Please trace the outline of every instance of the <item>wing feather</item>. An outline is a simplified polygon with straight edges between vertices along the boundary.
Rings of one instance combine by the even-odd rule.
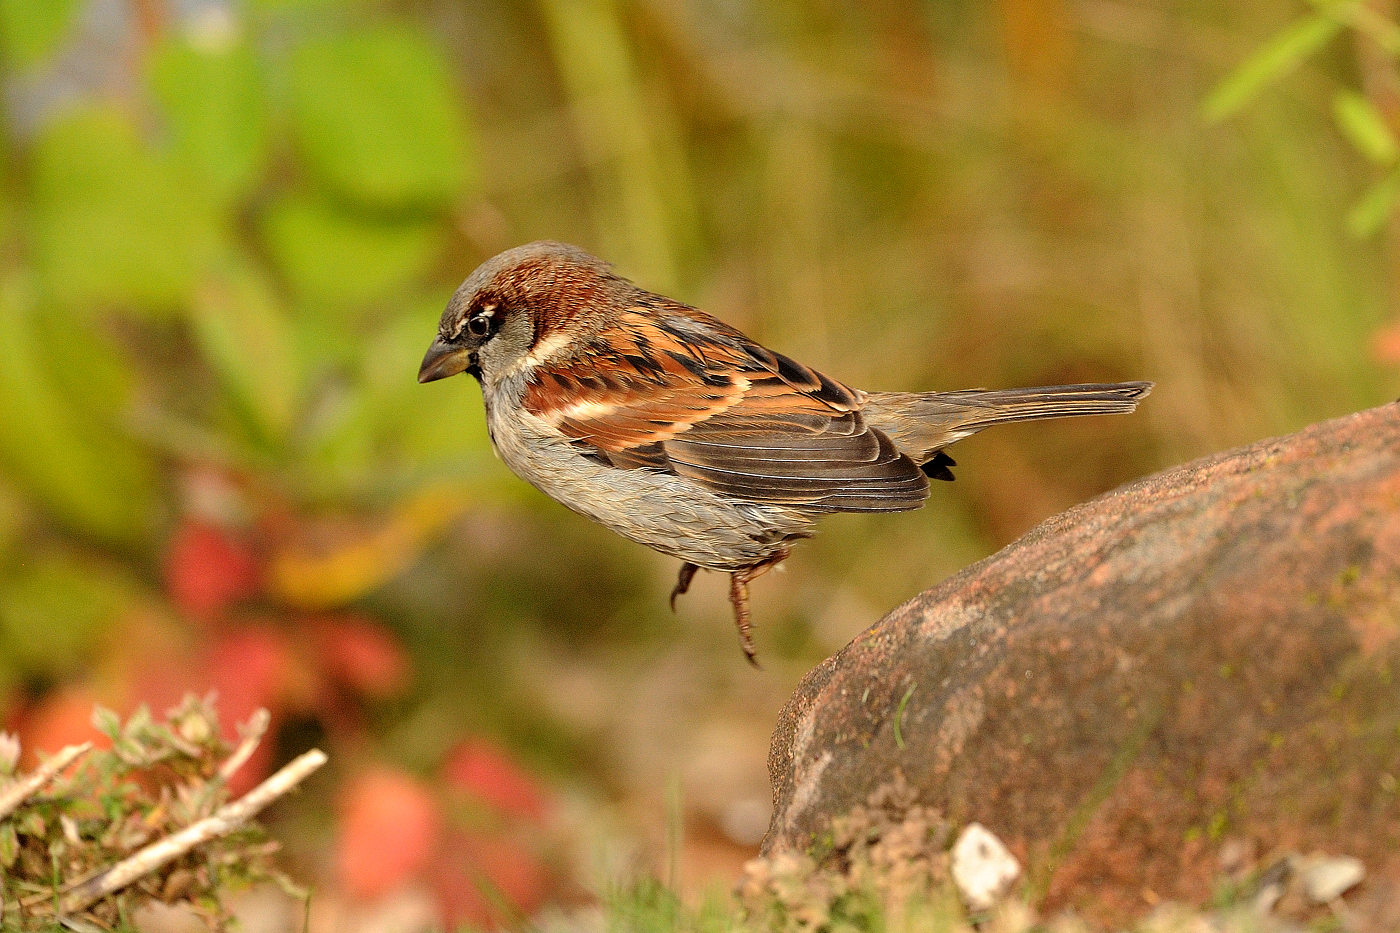
[[[620,469],[649,469],[676,473],[723,495],[815,511],[899,511],[918,507],[928,494],[928,477],[881,432],[867,423],[860,410],[864,396],[810,368],[751,342],[737,331],[693,309],[665,301],[661,306],[631,309],[570,360],[543,362],[532,376],[524,398],[526,408],[561,431],[593,457]]]

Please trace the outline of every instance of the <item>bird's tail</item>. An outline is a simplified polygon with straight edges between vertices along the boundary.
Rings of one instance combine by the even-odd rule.
[[[997,390],[970,390],[924,393],[871,393],[863,411],[869,423],[887,435],[905,453],[921,464],[934,460],[942,448],[993,425],[1042,419],[1132,412],[1153,387],[1151,382],[1075,385]]]

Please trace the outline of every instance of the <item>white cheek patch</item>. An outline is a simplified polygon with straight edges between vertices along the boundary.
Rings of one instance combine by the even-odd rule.
[[[539,365],[564,348],[571,342],[570,336],[562,330],[557,330],[543,340],[523,359],[527,365],[534,366]]]

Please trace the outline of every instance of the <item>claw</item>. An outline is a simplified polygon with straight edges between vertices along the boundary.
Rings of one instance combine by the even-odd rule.
[[[751,635],[752,628],[748,603],[748,583],[779,564],[788,557],[788,552],[784,550],[772,557],[754,566],[741,571],[731,573],[730,598],[740,639],[741,647],[749,663],[757,669],[763,669],[756,659],[756,652]]]
[[[752,577],[752,570],[731,574],[730,599],[733,609],[742,649],[749,663],[757,669],[762,669],[756,659],[756,650],[751,637],[751,625],[748,604],[748,582]]]
[[[676,601],[678,597],[687,593],[690,585],[699,567],[693,563],[685,562],[681,566],[676,583],[670,595],[670,607],[673,613],[676,611]]]

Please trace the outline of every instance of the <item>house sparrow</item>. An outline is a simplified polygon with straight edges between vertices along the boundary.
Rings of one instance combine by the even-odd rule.
[[[683,561],[671,598],[672,609],[699,567],[730,574],[730,597],[744,654],[756,664],[747,602],[749,582],[786,558],[794,541],[813,535],[816,520],[828,513],[905,511],[919,508],[929,494],[929,479],[953,480],[946,446],[994,424],[1065,416],[1131,412],[1152,387],[1151,382],[925,393],[864,392],[771,351],[701,310],[644,290],[614,273],[608,264],[570,244],[537,242],[503,252],[479,266],[453,294],[417,376],[424,383],[467,372],[481,383],[492,446],[512,471],[554,499],[625,536]]]

